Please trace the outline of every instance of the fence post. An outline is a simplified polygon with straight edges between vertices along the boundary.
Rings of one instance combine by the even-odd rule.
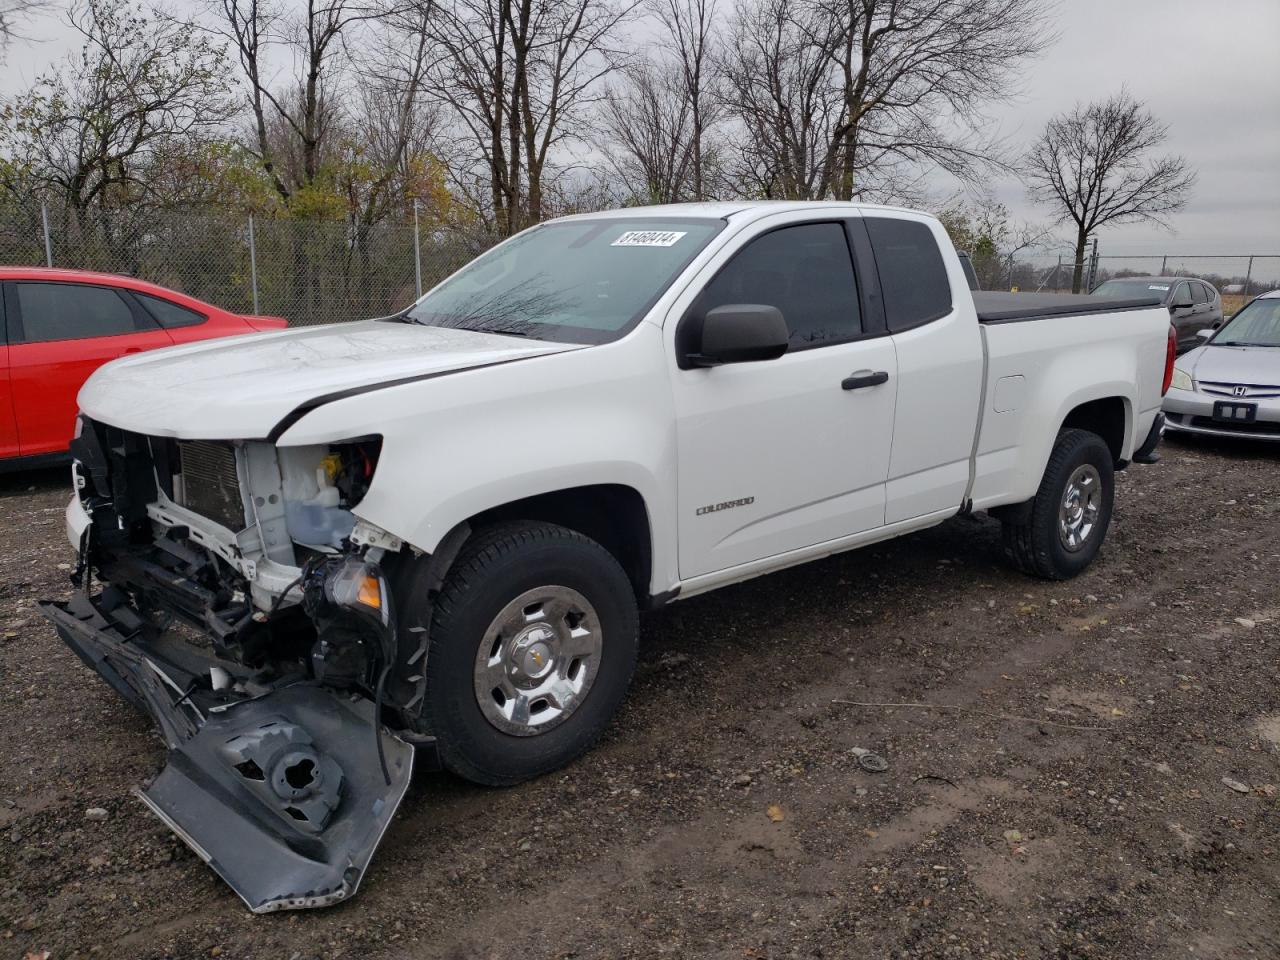
[[[251,213],[248,218],[248,231],[251,277],[251,283],[253,311],[255,315],[259,313],[259,298],[256,259],[256,246],[255,237],[254,218]]]
[[[1245,282],[1243,292],[1247,299],[1249,295],[1249,289],[1251,278],[1251,274],[1254,257],[1249,255]]]
[[[1162,256],[1162,264],[1160,274],[1160,276],[1166,276],[1167,260],[1167,255]]]
[[[413,227],[415,270],[415,281],[416,297],[421,299],[422,293],[421,262],[420,249],[418,209],[418,203],[416,199],[413,202]]]
[[[42,201],[41,208],[43,231],[43,235],[46,259],[46,266],[52,268],[53,264],[51,240],[47,208],[47,204]]]

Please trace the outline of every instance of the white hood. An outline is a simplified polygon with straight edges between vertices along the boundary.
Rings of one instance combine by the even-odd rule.
[[[579,348],[572,344],[542,342],[507,336],[386,321],[371,320],[208,341],[126,357],[99,368],[79,392],[79,407],[89,417],[133,432],[190,439],[246,439],[266,437],[283,418],[310,400],[344,391]]]

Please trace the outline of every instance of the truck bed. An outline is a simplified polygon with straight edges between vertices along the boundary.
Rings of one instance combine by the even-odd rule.
[[[1161,301],[1154,297],[1146,298],[1120,299],[1079,294],[1035,293],[1021,293],[974,291],[972,295],[979,321],[986,324],[1005,323],[1087,314],[1113,313],[1160,306]]]

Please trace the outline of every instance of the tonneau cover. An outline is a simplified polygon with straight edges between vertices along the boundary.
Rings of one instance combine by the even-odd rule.
[[[1116,312],[1161,306],[1161,300],[1154,297],[1121,299],[1078,294],[1015,293],[988,291],[974,291],[973,297],[979,321],[986,323],[1012,322],[1062,316]]]

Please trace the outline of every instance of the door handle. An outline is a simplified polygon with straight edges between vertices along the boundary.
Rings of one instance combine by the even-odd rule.
[[[843,390],[853,390],[876,386],[885,383],[889,380],[889,374],[885,371],[872,372],[868,371],[859,371],[843,379],[841,385]]]

